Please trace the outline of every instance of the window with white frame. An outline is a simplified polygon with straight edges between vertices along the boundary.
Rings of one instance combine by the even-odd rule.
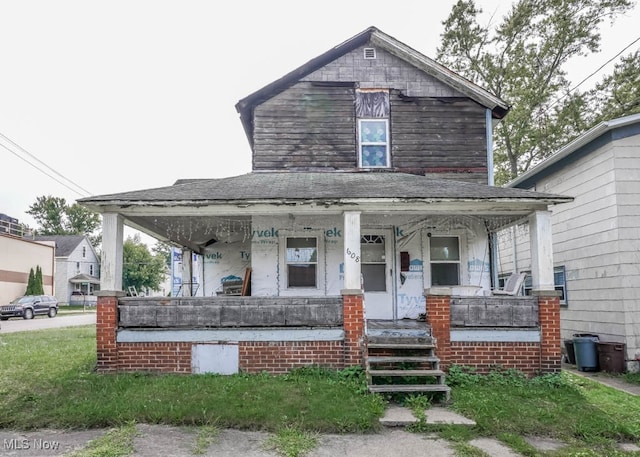
[[[76,262],[76,273],[79,274],[81,270],[80,269],[80,262]]]
[[[389,148],[388,119],[359,119],[358,123],[359,131],[359,166],[362,168],[387,168],[390,166],[389,153]]]
[[[430,236],[429,240],[430,254],[430,263],[431,285],[436,286],[451,286],[460,284],[460,271],[461,267],[460,256],[460,244],[459,237],[455,236]]]
[[[358,120],[357,127],[358,153],[358,167],[363,168],[387,168],[391,167],[389,126],[390,110],[389,89],[382,89],[368,88],[366,89],[357,89],[355,95],[355,113]]]
[[[85,258],[86,256],[86,248],[84,245],[82,248],[82,257]]]
[[[287,237],[285,242],[286,244],[286,254],[287,288],[317,288],[318,266],[318,241],[316,237]]]
[[[94,266],[95,265],[91,264],[89,266],[89,274],[92,276],[94,276]]]

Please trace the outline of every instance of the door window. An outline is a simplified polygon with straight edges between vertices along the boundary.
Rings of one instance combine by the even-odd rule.
[[[365,292],[384,292],[387,290],[386,277],[386,268],[385,239],[383,235],[363,235],[361,238],[361,269],[363,277],[363,286]]]

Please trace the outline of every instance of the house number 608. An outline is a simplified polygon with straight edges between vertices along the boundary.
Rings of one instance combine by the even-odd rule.
[[[347,248],[346,251],[348,256],[349,256],[357,262],[361,261],[360,260],[360,256],[358,255],[349,248]]]

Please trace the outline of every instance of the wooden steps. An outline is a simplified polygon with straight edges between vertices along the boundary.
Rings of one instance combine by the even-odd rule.
[[[387,393],[404,392],[418,392],[442,393],[446,402],[450,399],[450,387],[445,384],[446,375],[440,368],[440,361],[435,352],[435,344],[426,327],[424,333],[416,333],[415,328],[407,332],[403,332],[401,325],[391,330],[377,333],[367,334],[365,340],[365,367],[369,392]]]

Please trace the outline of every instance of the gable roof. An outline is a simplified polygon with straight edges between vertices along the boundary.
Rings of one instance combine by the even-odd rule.
[[[501,119],[508,113],[510,107],[504,101],[454,72],[403,43],[372,26],[360,33],[292,71],[275,81],[239,101],[236,105],[236,109],[240,115],[245,132],[251,143],[253,134],[252,113],[256,106],[283,91],[304,77],[351,51],[368,43],[379,47],[412,65],[444,83],[452,87],[473,100],[491,110],[494,118]]]
[[[51,241],[55,242],[55,257],[68,257],[85,238],[85,236],[79,235],[51,235],[47,236],[35,236],[34,241]]]
[[[603,145],[612,141],[640,134],[640,113],[602,122],[576,138],[538,164],[505,185],[506,187],[519,188],[531,188],[540,180],[599,148]]]

